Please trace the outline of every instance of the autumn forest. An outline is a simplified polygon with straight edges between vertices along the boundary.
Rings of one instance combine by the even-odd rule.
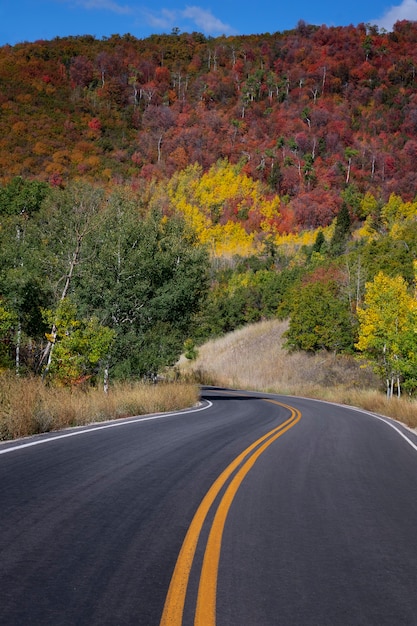
[[[417,393],[417,22],[401,21],[389,33],[370,25],[342,27],[312,26],[300,21],[294,30],[272,34],[211,38],[177,31],[140,40],[128,34],[97,40],[90,34],[0,47],[0,368],[30,374],[64,385],[96,380],[152,376],[174,363],[184,348],[190,359],[203,341],[255,321],[273,317],[289,319],[288,350],[323,351],[361,356],[375,370],[388,394]]]

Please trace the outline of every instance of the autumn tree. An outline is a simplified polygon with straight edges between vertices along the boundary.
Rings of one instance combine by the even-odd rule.
[[[395,384],[399,396],[401,377],[407,382],[414,384],[417,377],[416,364],[417,341],[416,337],[417,321],[417,301],[409,294],[405,280],[400,276],[390,277],[379,271],[373,281],[366,284],[366,291],[363,307],[358,308],[359,328],[358,340],[356,346],[371,363],[373,368],[386,382],[387,396],[392,397]]]

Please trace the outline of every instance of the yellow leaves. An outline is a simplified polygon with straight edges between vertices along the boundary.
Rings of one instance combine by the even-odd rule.
[[[12,329],[13,325],[17,323],[16,315],[6,309],[0,304],[0,337],[2,338]]]
[[[210,228],[211,222],[199,209],[198,207],[189,203],[182,197],[176,204],[176,208],[183,214],[186,221],[194,231],[202,242],[205,238],[204,233]]]
[[[369,215],[364,222],[362,227],[358,228],[354,234],[354,239],[364,239],[369,241],[378,239],[379,235],[374,226],[374,221],[373,216]]]
[[[262,184],[241,173],[239,166],[229,164],[227,161],[219,161],[204,174],[200,165],[195,164],[175,175],[168,184],[168,196],[173,207],[182,213],[189,224],[195,231],[202,243],[210,243],[212,255],[249,255],[254,253],[260,245],[256,243],[256,233],[277,233],[280,211],[280,201],[278,197],[268,197]]]
[[[328,241],[330,240],[334,231],[334,223],[326,228],[321,228],[314,230],[308,230],[297,233],[279,234],[275,236],[274,241],[275,245],[280,247],[288,256],[296,258],[298,251],[305,246],[311,246],[315,243],[319,230],[323,232],[324,237]]]
[[[43,316],[46,322],[52,326],[51,332],[45,334],[47,340],[54,345],[49,373],[55,383],[67,385],[73,383],[82,376],[90,376],[92,371],[107,353],[115,335],[114,331],[108,327],[102,326],[96,317],[80,320],[76,319],[77,307],[70,299],[66,298],[60,302],[56,311],[48,310],[43,310]]]
[[[260,208],[260,213],[264,219],[263,218],[260,224],[262,231],[269,233],[277,233],[278,229],[279,220],[280,212],[280,206],[281,202],[278,196],[277,196],[272,199],[264,201]]]
[[[415,220],[417,217],[417,202],[408,202],[404,203],[400,197],[392,193],[387,204],[382,208],[381,217],[384,223],[388,228],[392,228],[396,223],[406,221],[411,219]]]
[[[378,207],[378,204],[374,196],[370,192],[366,192],[363,198],[360,203],[360,209],[362,217],[366,217],[376,212]]]
[[[63,164],[55,162],[48,163],[45,167],[45,172],[49,174],[64,174],[66,170],[66,168]]]
[[[202,243],[209,243],[211,246],[211,250],[214,256],[221,256],[230,257],[239,254],[243,256],[249,256],[255,250],[254,239],[254,233],[248,234],[243,227],[239,224],[229,221],[223,226],[219,224],[213,226],[205,231],[200,238]]]
[[[104,180],[110,181],[112,177],[112,171],[110,168],[106,168],[102,171],[101,175]]]
[[[242,288],[247,288],[251,284],[253,284],[254,280],[254,275],[248,272],[244,273],[233,274],[230,279],[227,286],[227,290],[230,296],[233,296],[235,292]]]
[[[60,149],[53,153],[52,158],[55,164],[67,165],[69,162],[69,154],[68,150],[64,149]]]
[[[372,282],[367,282],[364,304],[364,308],[360,307],[357,312],[360,325],[358,341],[356,346],[361,352],[373,348],[394,350],[397,336],[409,328],[413,313],[417,313],[417,301],[408,293],[406,281],[400,276],[392,278],[379,271]]]
[[[404,202],[401,197],[391,193],[389,200],[382,208],[380,212],[381,221],[386,231],[392,239],[400,240],[404,240],[404,232],[410,223],[417,221],[417,202]],[[364,239],[370,241],[380,239],[381,233],[378,227],[378,202],[368,191],[365,195],[361,203],[361,212],[366,218],[362,226],[356,230],[353,236],[357,240]]]

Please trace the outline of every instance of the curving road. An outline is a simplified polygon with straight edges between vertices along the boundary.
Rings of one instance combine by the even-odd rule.
[[[416,626],[417,618],[417,437],[402,426],[362,411],[311,400],[209,388],[203,390],[200,408],[172,414],[130,419],[0,444],[0,624],[4,626],[216,626]]]

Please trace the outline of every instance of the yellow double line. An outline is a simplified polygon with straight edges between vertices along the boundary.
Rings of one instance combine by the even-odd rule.
[[[283,423],[260,438],[243,451],[222,473],[213,484],[203,499],[190,525],[180,551],[172,577],[165,603],[160,626],[182,626],[182,620],[189,578],[200,534],[204,523],[210,509],[219,493],[235,470],[239,469],[231,480],[217,508],[207,541],[200,578],[195,616],[194,626],[215,626],[216,620],[216,599],[218,570],[223,532],[228,512],[235,496],[243,480],[253,466],[256,461],[269,446],[298,422],[301,418],[301,414],[297,409],[273,400],[266,400],[288,409],[291,414],[290,418]]]

